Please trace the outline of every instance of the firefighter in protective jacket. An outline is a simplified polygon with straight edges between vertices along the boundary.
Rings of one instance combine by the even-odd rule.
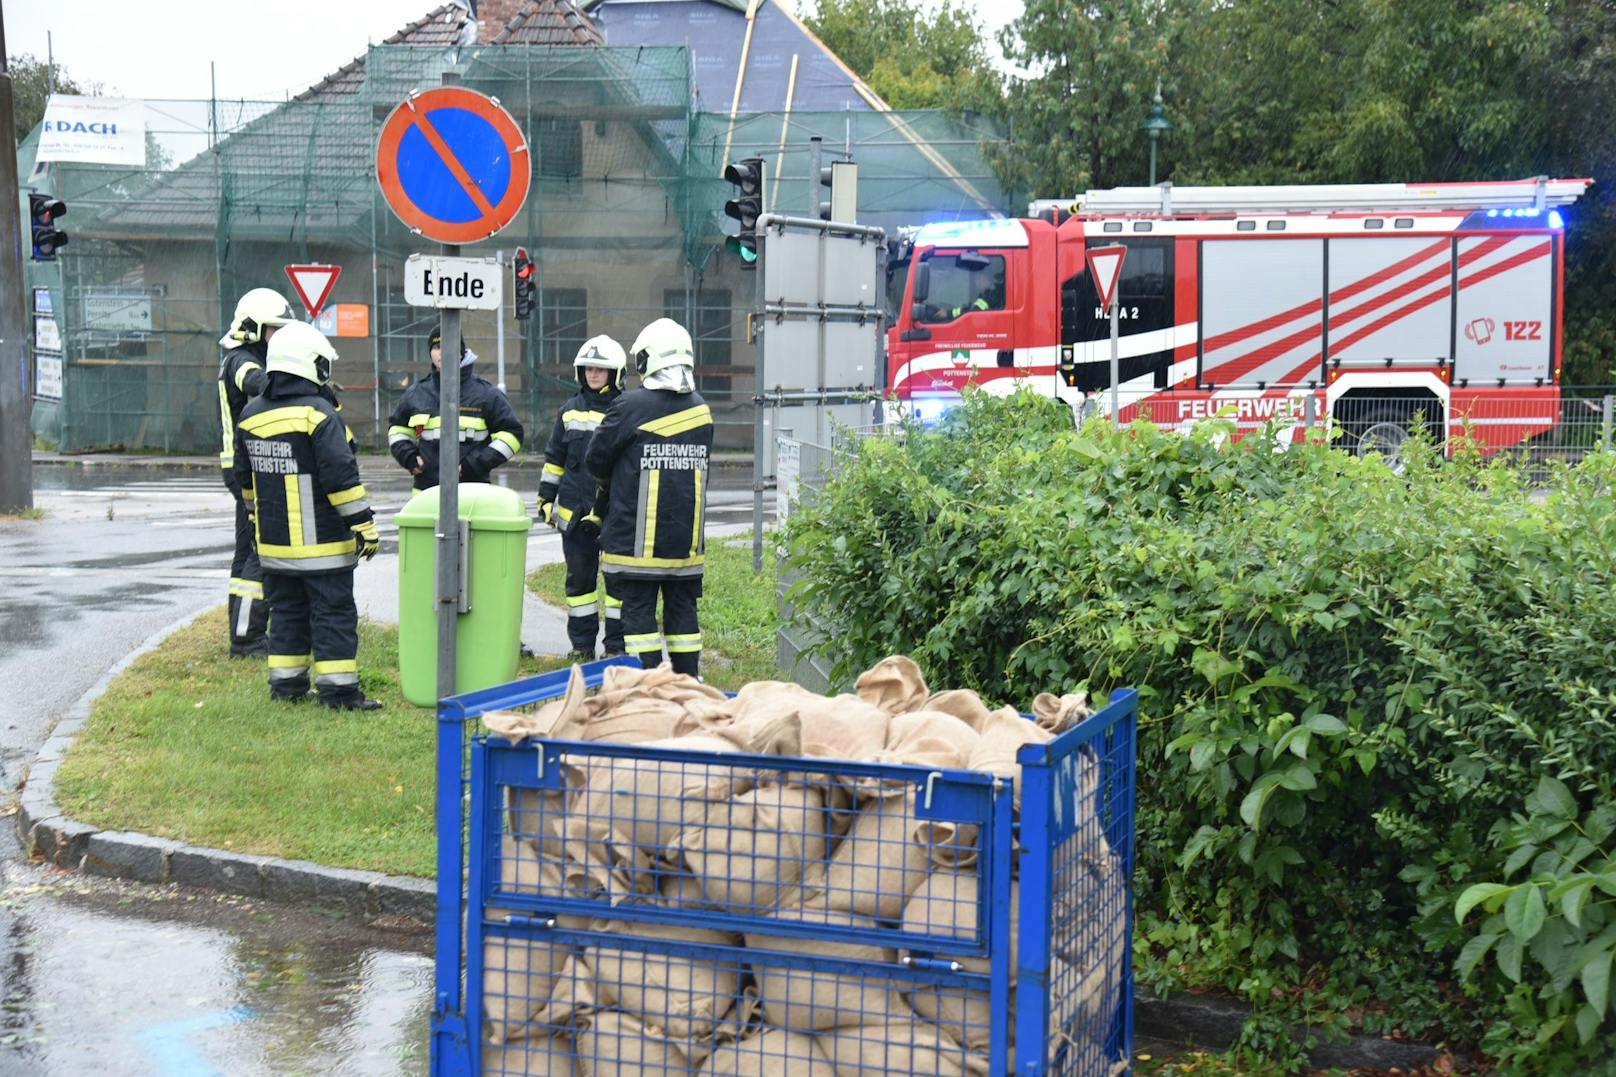
[[[592,513],[597,491],[596,478],[583,466],[590,441],[615,399],[623,392],[627,361],[620,343],[603,334],[586,341],[575,356],[574,367],[580,390],[561,406],[549,441],[538,493],[538,508],[541,519],[560,530],[567,571],[565,588],[568,607],[568,633],[576,659],[593,660],[602,610],[606,626],[604,649],[607,656],[624,653],[621,604],[607,576],[608,588],[600,588],[600,551],[598,531],[573,527],[574,520]]]
[[[486,482],[493,469],[512,459],[520,450],[524,430],[504,392],[472,371],[476,355],[462,345],[459,368],[460,384],[459,439],[461,443],[460,474],[461,482]],[[389,448],[396,461],[414,476],[414,488],[421,491],[438,485],[438,446],[441,433],[440,392],[442,354],[440,330],[434,330],[428,342],[434,372],[408,389],[390,415]]]
[[[255,519],[257,546],[271,612],[268,662],[271,697],[284,700],[304,699],[309,690],[311,669],[319,703],[337,709],[377,710],[382,704],[366,698],[360,688],[356,661],[358,641],[353,575],[358,557],[372,558],[379,549],[379,536],[354,454],[335,408],[320,392],[337,354],[325,337],[311,325],[295,321],[279,329],[267,350],[265,392],[245,405],[235,435],[235,473]]]
[[[261,393],[268,379],[264,370],[268,341],[278,328],[294,320],[290,305],[280,294],[269,288],[256,288],[244,293],[238,301],[230,329],[218,342],[225,350],[217,376],[222,432],[220,463],[225,485],[230,489],[236,504],[235,546],[228,589],[230,653],[233,657],[263,657],[268,653],[267,630],[268,612],[250,518],[234,468],[235,427],[248,401]]]
[[[674,671],[698,676],[702,645],[697,610],[704,568],[704,509],[714,429],[709,407],[695,390],[693,346],[688,331],[666,317],[644,327],[629,351],[641,380],[641,388],[618,397],[595,433],[586,455],[586,466],[599,482],[595,511],[577,523],[587,531],[599,528],[603,571],[622,603],[622,624],[626,649],[649,667],[660,663],[665,644]],[[656,603],[662,597],[662,633],[657,630]]]

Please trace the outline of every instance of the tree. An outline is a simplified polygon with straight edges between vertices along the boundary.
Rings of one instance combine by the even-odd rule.
[[[7,58],[12,79],[16,136],[20,143],[43,119],[49,94],[49,65],[27,53]],[[60,67],[56,67],[56,93],[98,95],[102,89],[99,84],[79,85]]]
[[[893,108],[983,112],[997,104],[1000,79],[989,62],[983,32],[970,10],[946,0],[933,10],[922,9],[917,0],[819,0],[817,11],[801,15],[819,39]]]

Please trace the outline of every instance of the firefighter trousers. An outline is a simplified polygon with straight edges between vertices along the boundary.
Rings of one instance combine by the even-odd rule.
[[[353,592],[354,570],[350,569],[312,574],[265,573],[264,584],[270,607],[269,648],[269,681],[271,697],[297,699],[309,692],[311,665],[314,685],[322,701],[338,703],[361,696],[357,671],[357,610]]]
[[[264,593],[263,576],[257,555],[254,529],[239,488],[228,471],[226,483],[235,498],[235,545],[228,590],[228,605],[230,640],[230,653],[235,657],[262,656],[267,648],[266,630],[269,613]]]
[[[636,655],[647,669],[659,665],[665,644],[673,671],[698,676],[702,645],[696,601],[702,596],[702,578],[698,576],[657,579],[615,579],[612,584],[622,602],[623,636],[628,653]],[[662,633],[657,630],[657,601],[659,594],[662,601]]]
[[[624,653],[622,602],[616,594],[616,583],[609,574],[602,583],[599,570],[600,552],[597,538],[573,528],[562,532],[562,544],[566,567],[565,591],[568,608],[568,635],[573,649],[594,656],[602,613],[605,620],[604,651],[609,654]]]

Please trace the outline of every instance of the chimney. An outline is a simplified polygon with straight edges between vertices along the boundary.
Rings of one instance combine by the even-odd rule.
[[[494,37],[504,30],[514,16],[532,4],[532,0],[479,0],[477,7],[479,23],[478,43],[484,45],[491,43]]]

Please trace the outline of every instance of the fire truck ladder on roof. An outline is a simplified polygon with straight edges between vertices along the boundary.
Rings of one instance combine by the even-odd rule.
[[[1336,212],[1362,212],[1379,213],[1527,208],[1540,211],[1576,202],[1592,180],[1538,178],[1513,181],[1419,184],[1348,184],[1199,187],[1175,187],[1169,182],[1153,187],[1125,187],[1090,191],[1079,200],[1041,200],[1031,205],[1033,215],[1052,207],[1092,216],[1132,214],[1179,215]]]

